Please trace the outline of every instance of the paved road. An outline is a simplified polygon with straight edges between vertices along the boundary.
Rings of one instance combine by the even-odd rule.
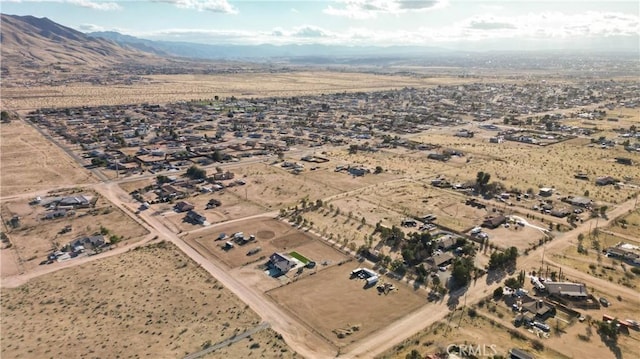
[[[206,355],[213,352],[218,349],[225,347],[246,338],[247,337],[270,327],[270,323],[264,322],[238,335],[232,337],[209,347],[198,352],[190,354],[184,357],[184,359],[196,359]]]

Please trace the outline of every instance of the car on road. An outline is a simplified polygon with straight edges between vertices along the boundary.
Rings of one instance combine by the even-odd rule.
[[[599,300],[600,304],[604,306],[604,307],[608,307],[610,306],[610,302],[604,297],[600,297]]]

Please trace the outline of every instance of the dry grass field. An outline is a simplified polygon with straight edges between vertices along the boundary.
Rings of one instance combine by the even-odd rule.
[[[448,345],[469,345],[480,346],[482,355],[486,354],[490,356],[497,355],[508,357],[508,351],[513,348],[519,348],[534,354],[536,358],[545,359],[566,359],[570,357],[556,352],[547,350],[537,351],[531,347],[531,342],[526,339],[511,335],[501,323],[481,315],[471,318],[466,311],[457,310],[451,313],[448,323],[443,321],[432,325],[379,356],[379,358],[390,359],[396,359],[405,358],[411,351],[416,350],[423,356],[439,353],[446,353]],[[516,329],[511,325],[508,329]],[[495,349],[495,354],[491,346]],[[455,354],[452,348],[451,352]]]
[[[586,249],[586,253],[578,253],[578,242],[561,252],[553,255],[553,260],[560,264],[568,266],[602,279],[632,288],[640,287],[640,276],[631,271],[632,266],[614,258],[607,257],[598,251],[615,246],[620,243],[626,243],[640,247],[640,211],[636,210],[612,222],[609,227],[601,228],[598,232],[586,233],[581,245]],[[626,229],[622,226],[621,220],[626,221]]]
[[[625,177],[640,178],[640,169],[636,166],[626,166],[615,162],[614,157],[628,157],[628,153],[619,146],[613,149],[604,150],[597,147],[588,147],[589,139],[575,139],[544,147],[507,141],[501,144],[493,144],[480,138],[463,139],[446,134],[417,135],[414,140],[455,148],[464,152],[467,157],[488,156],[493,160],[480,161],[476,162],[472,160],[468,165],[457,170],[448,171],[445,175],[455,182],[474,181],[478,171],[489,172],[492,181],[497,180],[503,183],[508,189],[513,187],[525,191],[531,187],[536,193],[539,187],[553,187],[563,195],[572,195],[583,196],[587,190],[591,199],[608,203],[619,203],[627,199],[636,189],[624,187],[617,191],[611,186],[598,187],[594,182],[595,178],[601,176],[611,176],[621,179]],[[585,173],[590,177],[589,181],[575,179],[574,175],[580,172]]]
[[[552,256],[553,260],[559,264],[573,268],[605,280],[632,288],[637,288],[640,284],[640,276],[631,271],[632,265],[627,264],[617,259],[607,257],[601,254],[597,248],[603,249],[614,246],[619,243],[628,243],[633,245],[640,246],[640,240],[636,237],[635,241],[628,238],[624,238],[608,233],[601,232],[596,236],[587,236],[583,241],[583,245],[586,249],[587,253],[579,253],[576,246],[572,246],[566,249],[561,253],[554,253]]]
[[[301,358],[297,354],[287,347],[286,343],[281,339],[279,334],[271,329],[266,329],[252,335],[248,338],[216,350],[210,354],[203,357],[208,358],[217,358],[221,359],[258,357],[261,358],[280,358],[284,359],[291,358]]]
[[[76,210],[76,215],[56,219],[44,220],[46,209],[39,205],[29,205],[27,200],[15,200],[2,203],[1,208],[2,218],[11,218],[15,215],[20,217],[20,227],[6,231],[12,243],[12,247],[2,251],[13,251],[19,267],[22,271],[27,271],[35,267],[50,254],[54,247],[60,248],[75,239],[85,236],[90,236],[100,232],[102,226],[110,231],[107,237],[114,235],[122,238],[121,245],[141,239],[148,231],[117,208],[101,197],[99,197],[94,208]],[[70,232],[62,233],[62,229],[69,224],[72,228]],[[80,193],[95,196],[95,192],[85,192]],[[8,273],[2,272],[3,277]]]
[[[94,179],[91,173],[77,164],[59,148],[44,138],[34,129],[22,121],[13,121],[9,123],[0,125],[0,136],[1,140],[0,148],[0,196],[4,197],[21,193],[50,189],[51,187],[77,184],[92,183]]]
[[[461,231],[465,231],[479,224],[488,213],[485,209],[477,209],[464,204],[465,197],[458,193],[440,190],[425,183],[407,180],[382,184],[355,192],[357,196],[377,206],[400,213],[404,217],[433,214],[438,217],[436,222],[450,228]],[[397,225],[400,223],[391,223]]]
[[[292,174],[278,167],[264,164],[252,164],[247,166],[235,168],[234,171],[236,178],[242,178],[246,181],[246,185],[229,188],[225,190],[230,192],[241,198],[257,205],[261,206],[267,210],[277,210],[284,207],[292,205],[304,197],[309,197],[312,201],[318,198],[322,198],[342,192],[329,184],[319,182],[311,178]]]
[[[2,317],[3,339],[1,345],[2,356],[7,358],[60,357],[180,357],[200,350],[209,343],[214,344],[260,324],[260,318],[230,292],[169,243],[162,242],[112,257],[56,272],[33,280],[19,288],[2,290]],[[291,357],[292,353],[273,331],[263,331],[251,338],[260,346],[252,350],[248,349],[249,339],[242,340],[213,355],[215,357],[239,357],[249,352],[269,358]]]
[[[640,122],[640,114],[638,109],[619,107],[612,110],[607,110],[607,114],[603,120],[590,120],[586,119],[572,118],[562,122],[571,125],[592,128],[596,127],[602,130],[609,131],[614,129],[623,128],[627,129],[634,124],[637,127]],[[617,119],[617,121],[608,121],[608,118]]]
[[[605,230],[613,232],[625,237],[635,238],[640,241],[640,209],[636,209],[636,210],[621,218],[620,217],[618,223],[615,222]],[[626,226],[619,222],[619,221],[623,219],[626,223]]]
[[[206,75],[160,75],[146,76],[147,82],[133,85],[100,86],[72,83],[65,86],[42,86],[33,88],[2,88],[3,94],[0,107],[16,110],[46,107],[71,107],[87,105],[111,105],[148,102],[153,103],[163,103],[187,100],[209,99],[215,96],[226,97],[261,97],[270,96],[279,97],[341,92],[373,91],[406,87],[426,87],[446,84],[467,83],[475,80],[470,78],[448,77],[431,77],[425,78],[406,76],[381,75],[366,73],[300,71],[287,73],[249,73]]]
[[[412,178],[435,177],[435,174],[446,173],[464,166],[466,159],[460,161],[455,159],[446,163],[427,159],[428,151],[412,151],[399,148],[397,149],[386,149],[376,152],[359,152],[355,154],[349,154],[347,150],[334,150],[328,153],[339,164],[358,164],[370,169],[373,171],[377,165],[382,167],[385,175],[394,175],[396,178],[401,176]],[[482,156],[476,156],[475,160],[480,160]]]
[[[399,290],[390,292],[386,295],[378,292],[375,287],[364,288],[365,282],[360,279],[350,279],[350,272],[360,265],[356,263],[351,263],[339,266],[335,266],[276,289],[266,292],[269,296],[329,341],[339,347],[347,347],[351,344],[382,328],[386,325],[412,312],[426,303],[426,298],[400,282],[384,277],[382,281],[393,284]],[[333,331],[347,328],[358,325],[358,330],[340,339]]]

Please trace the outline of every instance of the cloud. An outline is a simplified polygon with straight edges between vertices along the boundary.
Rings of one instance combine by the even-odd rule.
[[[509,29],[516,29],[516,26],[512,24],[503,22],[497,22],[491,21],[482,20],[478,21],[472,21],[469,26],[470,29],[488,30]]]
[[[327,31],[321,28],[314,26],[308,25],[296,28],[291,32],[287,35],[294,37],[311,38],[322,38],[329,37],[332,35]]]
[[[289,10],[293,13],[299,13],[299,9],[298,11],[296,8],[292,8]]]
[[[121,10],[122,8],[120,5],[114,2],[91,1],[89,0],[66,0],[67,3],[87,8],[97,10],[106,11],[117,10]]]
[[[396,15],[409,12],[415,12],[431,10],[445,7],[448,3],[448,0],[335,0],[336,6],[330,5],[322,11],[328,15],[341,16],[356,19],[368,19],[375,18],[380,14],[392,14]]]
[[[116,2],[95,1],[89,0],[2,0],[2,2],[21,3],[39,3],[46,2],[61,3],[65,3],[95,10],[106,11],[118,10],[122,10],[122,7]]]
[[[198,11],[208,11],[218,13],[237,14],[238,10],[229,4],[227,0],[154,0],[152,1],[157,2],[173,4],[179,8],[188,9],[194,9]]]
[[[494,43],[518,45],[533,42],[546,45],[559,44],[569,44],[594,40],[605,43],[607,38],[614,38],[629,43],[640,37],[640,19],[639,15],[610,12],[585,12],[574,14],[568,14],[560,12],[527,13],[519,16],[497,16],[490,14],[472,16],[461,21],[444,26],[433,26],[427,25],[415,28],[386,30],[368,26],[364,23],[338,31],[309,24],[297,27],[284,28],[280,27],[264,30],[169,29],[156,32],[131,34],[143,38],[198,42],[213,44],[307,44],[376,45],[387,46],[391,45],[464,46],[472,43],[479,44]]]
[[[98,25],[86,23],[78,26],[77,25],[77,29],[83,32],[94,32],[103,31],[107,30],[103,27]]]

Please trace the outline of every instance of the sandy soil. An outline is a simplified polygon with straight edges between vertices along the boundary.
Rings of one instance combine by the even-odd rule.
[[[29,125],[21,121],[14,121],[0,126],[0,135],[2,139],[0,147],[0,171],[2,175],[0,179],[0,196],[4,197],[15,194],[40,190],[45,191],[54,186],[93,183],[94,179],[90,172],[81,167],[58,147],[48,141]]]
[[[2,107],[12,109],[28,109],[44,107],[68,107],[88,105],[110,105],[147,102],[160,103],[211,98],[215,95],[223,97],[297,96],[348,91],[353,92],[401,88],[406,86],[419,87],[434,86],[440,84],[468,83],[476,80],[471,78],[443,77],[417,78],[419,77],[381,75],[362,73],[328,72],[250,73],[210,75],[162,75],[148,76],[149,83],[144,84],[113,86],[96,86],[74,83],[63,86],[42,86],[35,88],[3,88]]]
[[[249,358],[259,356],[261,358],[280,358],[284,359],[291,358],[299,358],[300,356],[289,348],[287,346],[280,335],[271,329],[266,329],[255,334],[245,339],[226,347],[221,348],[205,356],[205,358],[217,358],[221,359],[238,358]]]
[[[141,248],[121,255],[60,271],[31,281],[19,288],[2,290],[2,324],[3,330],[2,357],[109,357],[137,355],[148,357],[176,357],[200,350],[206,342],[216,343],[254,326],[260,323],[260,318],[220,284],[169,243],[164,243]],[[287,347],[273,337],[257,339],[264,343],[263,350],[266,357],[280,357],[280,350],[273,352],[266,342],[276,343],[278,349]],[[231,356],[246,350],[240,341],[235,349],[233,345],[226,349]]]
[[[569,358],[547,350],[543,352],[533,350],[529,341],[511,336],[504,326],[483,316],[470,317],[467,311],[458,310],[451,313],[448,319],[427,328],[379,356],[381,358],[403,358],[413,350],[417,350],[423,356],[447,351],[447,347],[452,344],[480,346],[482,351],[490,356],[495,354],[508,357],[508,351],[512,348],[519,348],[534,354],[536,358],[546,359]]]
[[[311,260],[316,261],[320,267],[326,267],[320,264],[324,262],[328,265],[339,263],[347,258],[344,254],[334,249],[312,234],[307,232],[303,232],[285,223],[272,219],[260,219],[256,220],[241,221],[228,225],[222,225],[195,233],[187,234],[184,238],[188,243],[209,256],[213,256],[232,268],[243,266],[252,263],[264,264],[272,253],[277,252],[289,253],[295,251]],[[216,241],[220,233],[226,233],[228,237],[237,232],[242,232],[247,236],[252,234],[256,236],[256,240],[243,246],[237,245],[231,250],[223,250],[224,242],[230,239]],[[253,255],[248,255],[248,251],[260,247],[261,251]],[[265,276],[265,280],[270,279]]]
[[[269,291],[268,295],[319,333],[328,340],[340,347],[344,347],[383,327],[388,323],[400,318],[425,304],[426,300],[424,295],[419,295],[405,285],[386,278],[382,280],[393,284],[399,290],[391,292],[387,295],[379,294],[375,287],[363,288],[365,281],[358,279],[350,279],[350,271],[358,267],[359,263],[350,263],[340,266],[336,266],[282,287]],[[358,324],[359,330],[343,339],[339,339],[332,331],[341,328],[347,328]]]
[[[100,233],[101,226],[109,230],[107,237],[115,235],[124,239],[117,244],[121,246],[141,239],[148,231],[121,211],[103,198],[98,198],[95,208],[79,209],[75,211],[76,215],[50,220],[42,220],[46,212],[45,208],[41,206],[30,206],[27,200],[16,200],[8,202],[4,202],[0,208],[3,218],[10,218],[14,215],[20,216],[21,226],[7,232],[12,244],[11,248],[2,250],[14,252],[20,271],[28,271],[36,267],[52,251],[54,247],[59,248],[75,239]],[[72,225],[72,231],[65,233],[60,232],[67,225]],[[1,273],[3,278],[12,274],[16,270],[9,270]],[[96,194],[90,191],[86,191],[81,193],[95,197]]]
[[[309,177],[297,176],[286,171],[279,167],[263,164],[253,164],[245,167],[234,169],[236,176],[244,178],[247,184],[243,186],[238,186],[227,189],[226,191],[231,192],[244,199],[261,206],[269,210],[275,210],[293,204],[306,196],[312,200],[325,197],[339,193],[339,189],[335,188],[328,183],[324,183],[314,180]]]
[[[412,139],[422,142],[452,147],[465,152],[466,157],[489,156],[492,160],[470,161],[468,165],[458,170],[452,170],[445,173],[446,177],[456,182],[475,180],[476,173],[480,171],[488,172],[491,176],[491,181],[499,180],[508,188],[514,187],[524,191],[532,187],[536,193],[539,187],[553,187],[563,195],[583,196],[587,190],[591,199],[608,203],[620,203],[635,191],[631,188],[615,189],[611,186],[595,186],[594,179],[599,176],[612,176],[621,179],[626,176],[640,178],[640,171],[637,167],[618,164],[614,161],[614,157],[628,157],[628,152],[619,146],[613,149],[604,150],[596,147],[589,147],[589,139],[575,139],[544,147],[507,141],[500,144],[493,144],[479,137],[468,139],[455,137],[451,134],[438,134],[418,135]],[[573,177],[578,172],[586,173],[590,177],[589,181],[578,180]],[[600,137],[597,133],[594,137]]]

